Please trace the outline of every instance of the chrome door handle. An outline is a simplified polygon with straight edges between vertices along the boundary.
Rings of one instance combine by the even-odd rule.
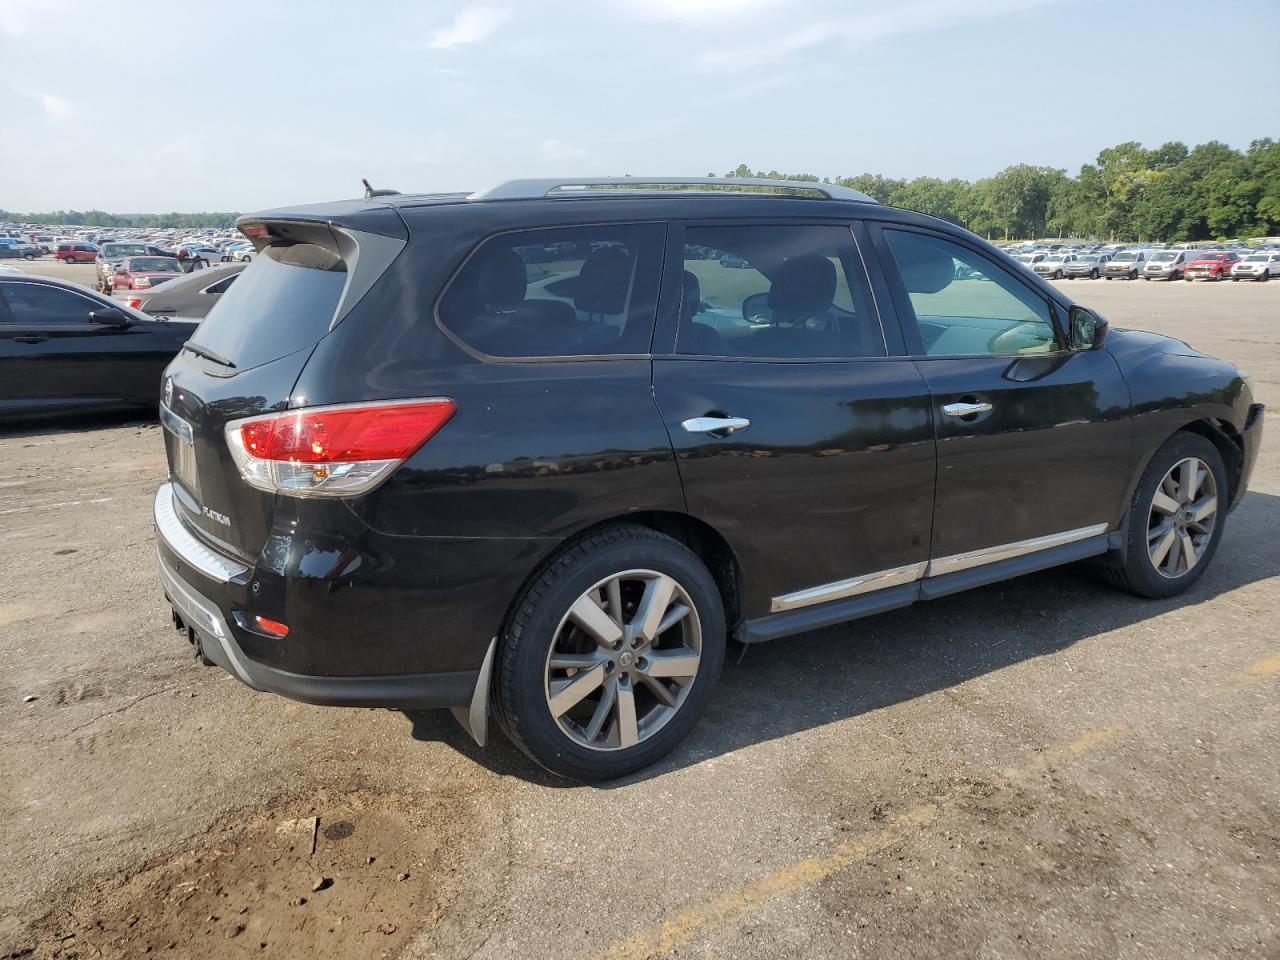
[[[946,404],[942,408],[943,413],[948,416],[962,418],[991,412],[993,408],[992,404],[986,401],[974,403],[959,402]]]
[[[745,418],[731,417],[704,416],[684,420],[681,425],[689,433],[719,433],[725,435],[750,426],[750,420]]]

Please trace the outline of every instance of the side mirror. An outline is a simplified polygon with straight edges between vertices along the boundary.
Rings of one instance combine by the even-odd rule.
[[[88,313],[90,322],[116,327],[124,327],[129,325],[131,321],[130,317],[118,308],[112,307],[103,307]]]
[[[766,325],[773,322],[773,310],[768,303],[769,295],[766,291],[748,296],[744,300],[742,306],[743,317],[749,323],[756,325]]]
[[[1105,340],[1109,325],[1106,320],[1083,307],[1077,305],[1070,308],[1068,320],[1069,326],[1070,345],[1073,350],[1081,351],[1098,349]]]

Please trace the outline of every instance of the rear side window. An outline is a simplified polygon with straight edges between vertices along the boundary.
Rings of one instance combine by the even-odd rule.
[[[678,352],[705,356],[795,359],[885,357],[886,345],[877,316],[870,303],[865,275],[848,226],[763,224],[689,227],[684,250]]]
[[[493,236],[476,249],[450,283],[438,305],[438,322],[455,340],[475,351],[496,358],[591,356],[649,353],[652,340],[664,226],[659,224],[616,224],[534,230]]]
[[[215,305],[191,338],[191,342],[233,362],[238,370],[255,367],[315,343],[328,332],[347,280],[346,265],[336,254],[315,244],[275,244],[264,248]]]

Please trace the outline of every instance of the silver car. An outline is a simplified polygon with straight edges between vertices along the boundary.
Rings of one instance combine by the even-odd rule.
[[[1244,280],[1265,281],[1274,276],[1280,277],[1280,252],[1272,251],[1261,252],[1247,254],[1233,267],[1231,279],[1235,281]]]
[[[1183,279],[1186,264],[1195,257],[1192,252],[1181,250],[1161,250],[1151,253],[1150,257],[1142,271],[1143,280],[1166,280],[1170,281]]]
[[[1063,279],[1067,266],[1075,262],[1077,257],[1073,254],[1054,253],[1034,264],[1032,268],[1037,275],[1053,279]]]
[[[1081,253],[1075,259],[1064,266],[1064,273],[1066,278],[1071,279],[1080,278],[1097,279],[1101,276],[1106,264],[1110,259],[1110,255],[1098,253]]]

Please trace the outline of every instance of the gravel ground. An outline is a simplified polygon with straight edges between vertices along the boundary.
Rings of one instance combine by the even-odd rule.
[[[759,648],[731,660],[708,714],[683,747],[658,769],[607,787],[566,786],[543,775],[503,742],[479,752],[446,713],[322,709],[251,692],[216,670],[199,667],[173,628],[153,571],[150,501],[166,470],[155,424],[111,420],[0,435],[0,850],[0,957],[498,957],[1039,958],[1280,956],[1280,462],[1274,438],[1265,445],[1248,498],[1230,520],[1215,564],[1187,596],[1146,602],[1104,589],[1084,569],[1064,568]],[[1077,282],[1065,287],[1118,324],[1170,333],[1249,368],[1260,400],[1280,407],[1280,285]],[[81,268],[42,264],[39,270],[67,276]]]

